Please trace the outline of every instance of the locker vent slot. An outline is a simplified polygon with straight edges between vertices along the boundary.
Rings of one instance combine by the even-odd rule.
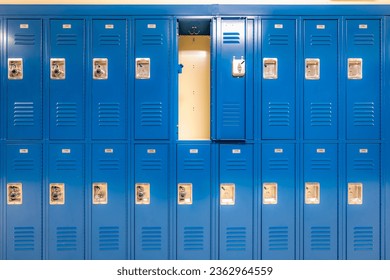
[[[66,159],[57,159],[56,162],[56,169],[59,170],[76,170],[77,168],[77,164],[76,160]]]
[[[354,37],[354,44],[357,45],[374,45],[375,43],[375,36],[372,34],[355,34]]]
[[[224,32],[223,35],[223,44],[240,44],[240,33],[238,32]]]
[[[290,103],[278,103],[270,102],[268,107],[269,111],[269,116],[268,123],[269,121],[269,126],[290,126]]]
[[[268,44],[271,45],[289,45],[289,36],[284,34],[269,34],[268,37]]]
[[[161,227],[142,227],[142,234],[141,232],[142,238],[142,250],[149,251],[155,250],[156,251],[160,251],[162,246],[162,232]]]
[[[247,231],[245,227],[227,227],[226,232],[226,247],[227,251],[245,251],[246,249],[246,241]]]
[[[34,126],[34,110],[35,110],[33,102],[15,102],[14,105],[14,126]]]
[[[14,161],[13,159],[13,164],[14,170],[34,170],[34,160],[30,159],[15,159]]]
[[[57,241],[57,251],[76,251],[77,249],[77,228],[75,227],[57,227],[57,233],[56,231]]]
[[[354,227],[353,244],[354,251],[372,251],[374,246],[373,235],[373,227]]]
[[[120,46],[121,40],[120,35],[100,35],[99,38],[99,45],[113,45]]]
[[[63,45],[77,45],[78,43],[78,38],[76,34],[57,34],[56,39],[56,43],[58,46]]]
[[[331,126],[332,124],[332,104],[330,103],[311,103],[310,111],[311,113],[311,126]]]
[[[330,227],[311,227],[311,250],[323,251],[330,250],[331,248],[331,231]]]
[[[184,227],[184,235],[183,233],[184,239],[184,250],[189,251],[200,251],[204,249],[204,228],[202,227]]]
[[[274,251],[281,251],[288,250],[288,227],[284,226],[285,227],[269,227],[269,250]]]
[[[375,112],[374,103],[372,102],[358,102],[353,104],[353,124],[356,126],[374,126],[375,124]]]
[[[247,161],[244,159],[228,159],[226,163],[226,170],[247,170]]]
[[[353,169],[356,170],[374,170],[375,166],[374,160],[370,159],[354,159],[353,162]]]
[[[76,126],[77,124],[77,104],[73,103],[62,103],[58,102],[56,105],[56,126]]]
[[[34,227],[14,227],[14,250],[17,251],[34,251],[35,247],[35,231]]]
[[[110,251],[119,250],[119,227],[113,226],[111,227],[99,227],[99,250],[104,251]]]
[[[102,170],[119,170],[120,168],[120,161],[117,159],[100,159],[99,162],[99,169]]]
[[[119,126],[120,122],[120,104],[118,103],[99,103],[98,112],[99,126]]]
[[[142,170],[162,170],[162,161],[158,159],[150,159],[146,160],[142,160]]]
[[[274,170],[288,170],[289,166],[289,164],[288,159],[270,159],[269,162],[269,169]]]
[[[330,170],[331,168],[331,162],[333,162],[329,159],[312,159],[311,162],[311,169],[314,170]]]
[[[143,35],[142,36],[142,45],[163,45],[164,38],[162,34],[147,35],[145,34]]]
[[[184,161],[184,170],[204,170],[205,168],[205,161],[202,159],[187,159],[185,160]]]
[[[15,34],[14,40],[14,44],[17,45],[35,45],[35,35],[33,34]]]
[[[311,35],[310,38],[310,45],[314,46],[317,45],[332,45],[332,36],[330,35]]]
[[[143,102],[141,106],[141,125],[144,126],[162,126],[163,118],[163,107],[161,102]]]
[[[222,116],[223,126],[226,127],[233,127],[242,126],[240,116],[241,107],[240,104],[223,104],[223,109]]]

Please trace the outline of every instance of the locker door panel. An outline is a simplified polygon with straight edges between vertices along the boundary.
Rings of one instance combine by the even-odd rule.
[[[84,155],[83,146],[79,144],[51,144],[49,147],[49,175],[47,188],[49,196],[48,215],[48,259],[84,259],[84,195],[85,191],[84,174]]]
[[[206,144],[179,144],[177,148],[177,182],[176,187],[178,188],[183,184],[191,184],[192,190],[191,204],[180,204],[178,197],[177,199],[177,259],[210,259],[210,253],[211,199],[211,186],[210,145]]]
[[[135,146],[135,185],[133,189],[136,198],[135,205],[135,259],[169,259],[168,242],[168,228],[169,224],[168,215],[168,209],[169,205],[168,198],[168,146],[163,144],[157,145],[147,144],[143,145],[139,144]],[[148,188],[149,185],[149,203],[140,203],[137,199],[140,195],[136,192],[139,186],[144,189]]]
[[[349,144],[347,147],[347,186],[345,186],[347,193],[347,259],[380,259],[380,162],[380,146],[377,144]],[[352,189],[357,183],[362,185],[361,195],[358,194],[358,201],[357,203]]]
[[[241,72],[245,72],[250,70],[245,68],[246,50],[246,19],[222,19],[218,22],[217,29],[217,37],[218,42],[217,57],[217,75],[218,85],[216,91],[216,105],[214,109],[216,110],[216,140],[245,140],[246,136],[245,133],[246,121],[245,117],[246,91],[246,81],[245,74],[242,76],[233,76],[236,67],[241,67]],[[238,64],[234,64],[234,59],[243,59]]]
[[[296,71],[296,25],[295,20],[262,20],[262,67],[263,71],[262,86],[262,139],[295,139],[295,121]],[[276,75],[272,78],[266,77],[267,68],[272,67],[266,63],[269,58],[276,59]]]
[[[355,65],[352,60],[347,70],[351,69],[351,78],[347,78],[347,139],[380,139],[380,103],[381,81],[381,49],[380,20],[358,20],[347,20],[347,64],[350,59],[355,59]],[[362,68],[361,77],[354,77],[355,68]],[[361,67],[359,67],[359,63],[356,59],[361,59]]]
[[[135,34],[135,56],[136,60],[135,65],[136,70],[135,85],[135,111],[134,115],[135,121],[135,139],[168,139],[169,135],[169,99],[171,67],[170,62],[171,52],[170,47],[171,25],[169,20],[136,20]],[[150,70],[148,78],[137,77],[137,73],[148,66]],[[149,66],[138,65],[137,59],[149,59]]]
[[[114,20],[108,19],[106,20],[93,20],[92,33],[92,61],[90,61],[92,68],[92,73],[88,73],[92,79],[92,135],[93,139],[126,139],[127,115],[127,32],[126,20]]]
[[[127,259],[127,188],[126,178],[127,170],[126,160],[127,148],[125,144],[94,144],[92,150],[93,154],[92,159],[92,186],[90,186],[92,195],[92,259]]]
[[[6,202],[6,259],[42,259],[42,146],[37,144],[16,145],[10,144],[6,146],[7,150],[6,173],[6,184],[5,188]]]
[[[337,153],[337,144],[306,144],[304,147],[304,184],[303,188],[304,202],[304,259],[337,259],[338,242],[337,238],[338,230],[337,226],[338,214],[338,172],[337,164],[338,160]],[[319,187],[316,190],[315,186]]]
[[[84,88],[85,69],[84,52],[85,47],[84,38],[84,20],[50,20],[50,39],[49,43],[50,75],[49,89],[50,95],[50,139],[82,139],[84,136]],[[60,59],[64,59],[64,64],[61,65]],[[61,72],[55,72],[56,70]]]
[[[233,203],[226,205],[220,205],[219,230],[219,259],[252,259],[253,257],[253,170],[253,147],[250,145],[234,145],[226,144],[220,145],[220,204],[226,197],[221,192],[228,190],[229,185],[234,186],[233,195]]]
[[[42,25],[41,20],[28,20],[16,19],[7,21],[7,70],[9,73],[7,80],[7,135],[8,139],[42,139]]]
[[[294,144],[262,144],[262,220],[262,259],[295,259],[295,155],[295,148]]]
[[[339,75],[338,68],[338,20],[304,20],[304,47],[305,71],[308,72],[310,68],[310,63],[314,60],[318,60],[318,66],[319,76],[316,78],[308,77],[304,79],[304,135],[305,139],[337,139],[338,102],[338,79]]]

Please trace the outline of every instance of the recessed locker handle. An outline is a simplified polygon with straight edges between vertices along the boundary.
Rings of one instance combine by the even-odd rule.
[[[135,186],[135,199],[136,204],[141,204],[146,205],[150,204],[150,184],[148,183],[136,183]]]
[[[363,184],[361,183],[348,183],[348,204],[351,205],[362,205],[363,203]]]
[[[316,182],[309,182],[305,183],[305,204],[320,204],[320,183]]]
[[[191,205],[192,203],[192,184],[190,183],[179,183],[178,186],[178,204],[181,205]]]
[[[11,183],[7,184],[7,204],[12,205],[21,205],[23,201],[23,196],[22,183]]]

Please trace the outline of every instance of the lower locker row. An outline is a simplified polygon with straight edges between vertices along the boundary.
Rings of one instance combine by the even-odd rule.
[[[45,152],[40,144],[8,144],[2,147],[7,159],[3,162],[2,212],[2,251],[4,259],[129,259],[208,259],[212,258],[225,259],[333,259],[342,258],[340,252],[345,251],[344,257],[350,259],[379,259],[381,250],[380,197],[380,144],[306,144],[301,148],[295,144],[279,144],[267,143],[262,145],[242,144],[178,144],[174,152],[165,144],[136,144],[134,148],[134,162],[128,158],[130,147],[126,144],[93,144],[90,148],[91,159],[87,160],[84,144],[50,144]],[[169,159],[176,155],[176,166]],[[176,174],[176,179],[170,179],[170,174]]]

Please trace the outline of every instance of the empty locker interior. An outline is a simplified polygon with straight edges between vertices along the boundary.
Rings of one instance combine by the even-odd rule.
[[[0,54],[0,174],[0,259],[8,260],[100,260],[108,259],[167,260],[263,259],[268,260],[369,260],[390,259],[390,145],[390,84],[387,78],[390,70],[390,7],[379,0],[347,4],[305,5],[226,4],[162,5],[129,4],[63,5],[0,5]]]

